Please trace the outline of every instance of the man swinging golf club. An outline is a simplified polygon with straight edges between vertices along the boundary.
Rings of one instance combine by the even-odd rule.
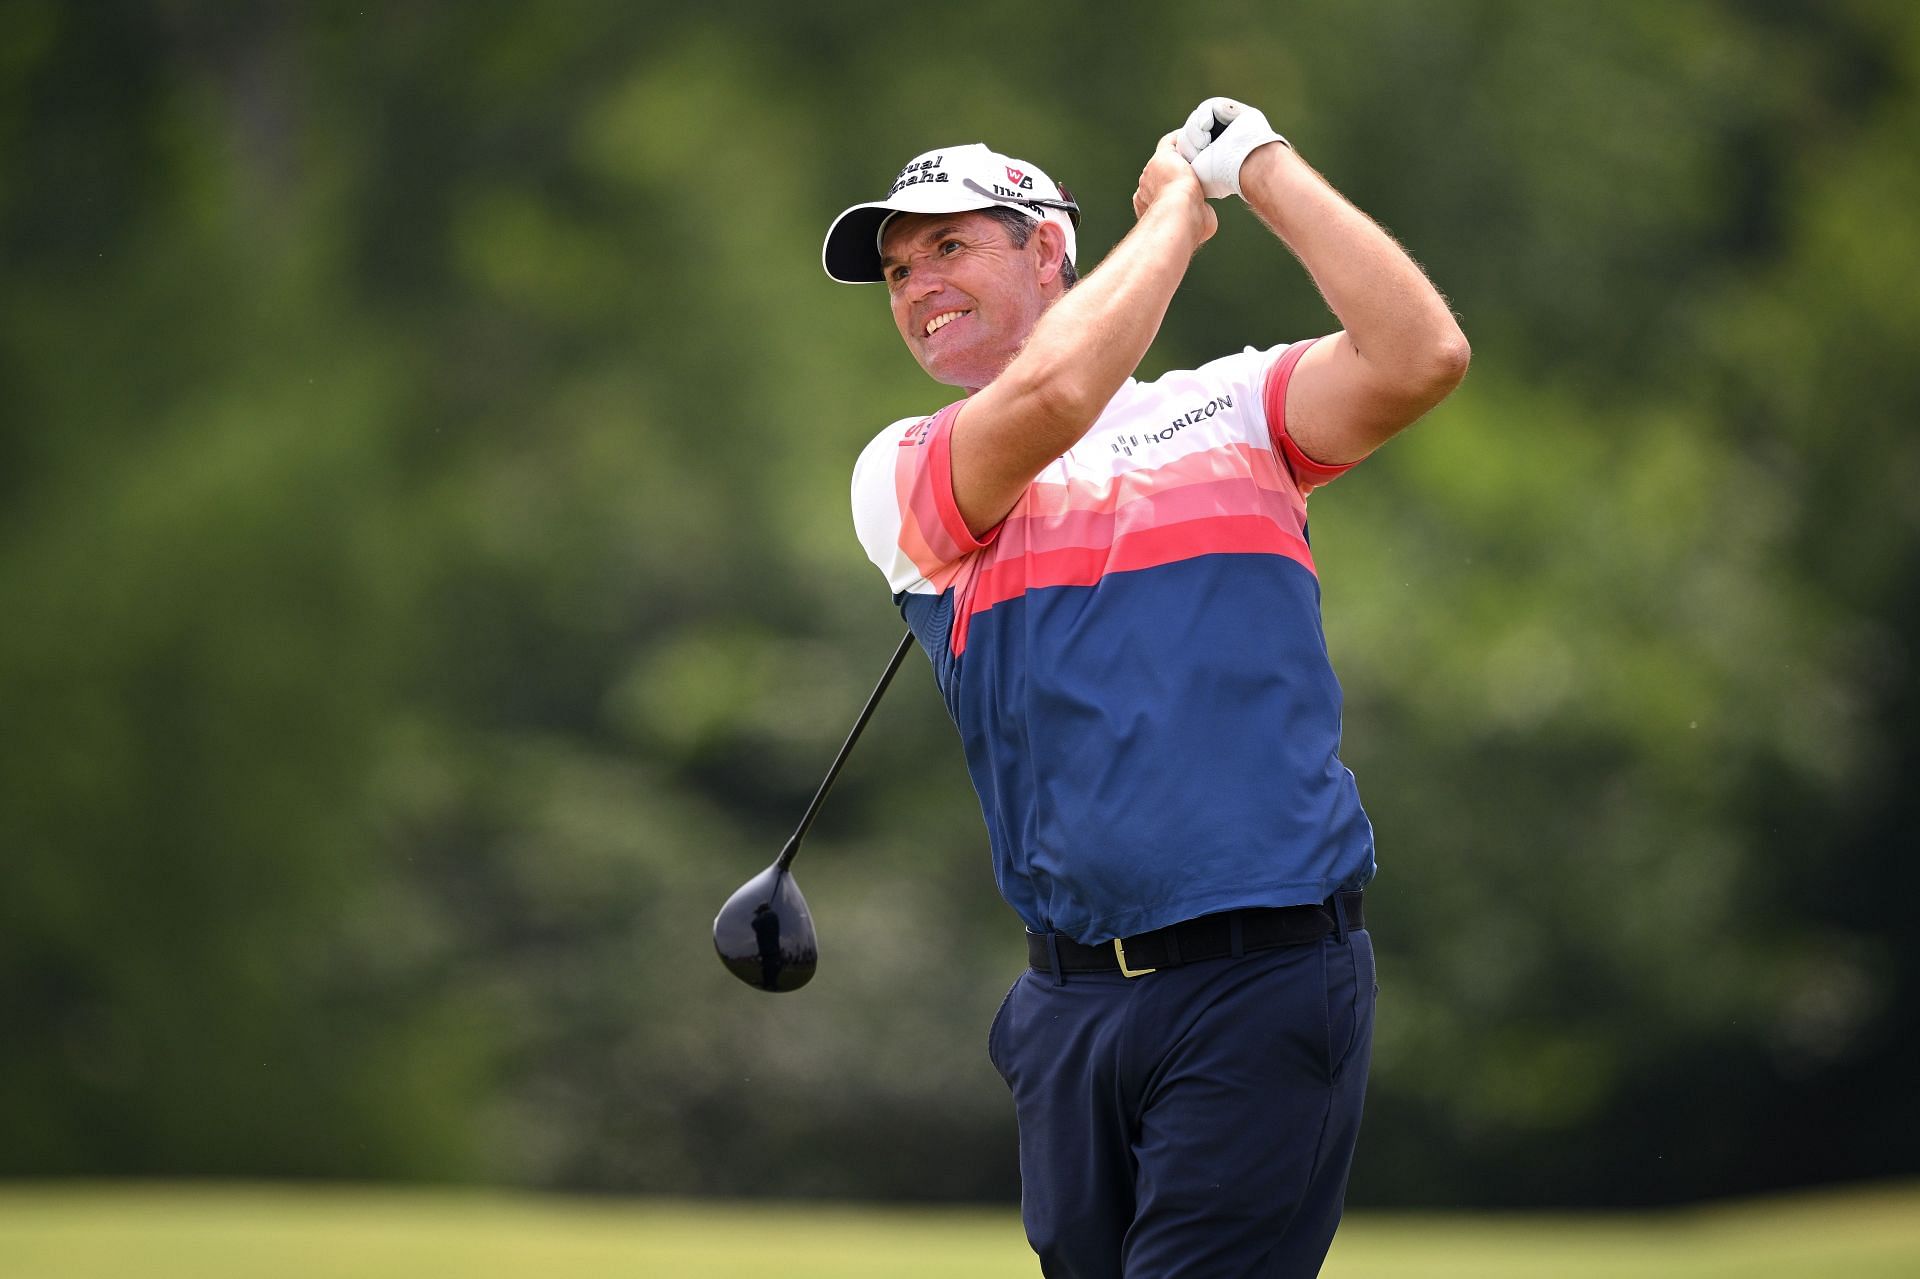
[[[1026,1232],[1049,1277],[1301,1276],[1318,1272],[1340,1217],[1370,1056],[1376,981],[1360,893],[1376,870],[1371,828],[1339,751],[1340,693],[1323,642],[1305,499],[1438,403],[1465,375],[1469,347],[1443,299],[1395,242],[1319,177],[1254,108],[1212,97],[1151,152],[1132,200],[1137,223],[1094,272],[1075,282],[1077,202],[1040,168],[974,144],[929,150],[902,169],[883,200],[851,207],[830,226],[822,259],[834,280],[885,283],[895,324],[921,367],[965,395],[934,414],[889,425],[860,455],[852,482],[856,530],[930,661],[961,738],[988,829],[997,884],[1028,930],[1028,963],[989,1030],[988,1051],[1016,1102]],[[1143,383],[1133,377],[1195,252],[1218,228],[1211,200],[1240,196],[1303,264],[1342,327],[1326,337],[1247,349]],[[1280,270],[1246,287],[1280,288]]]

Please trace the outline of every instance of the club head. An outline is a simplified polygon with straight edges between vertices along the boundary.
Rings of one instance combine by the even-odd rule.
[[[768,867],[734,892],[715,917],[713,933],[715,948],[726,967],[742,981],[766,992],[786,992],[802,987],[813,977],[818,960],[816,935],[808,908],[791,872],[776,865]]]

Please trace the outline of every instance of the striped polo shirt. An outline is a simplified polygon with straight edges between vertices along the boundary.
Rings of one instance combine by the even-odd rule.
[[[1309,343],[1242,352],[1144,384],[1129,378],[1081,441],[1041,472],[1002,523],[976,539],[962,522],[951,488],[950,433],[961,403],[886,427],[860,455],[852,482],[856,531],[926,653],[961,739],[986,822],[998,888],[1028,927],[1095,944],[1223,909],[1310,904],[1371,879],[1374,841],[1351,774],[1338,757],[1342,697],[1326,652],[1306,516],[1306,493],[1345,470],[1310,461],[1285,433],[1286,380]]]

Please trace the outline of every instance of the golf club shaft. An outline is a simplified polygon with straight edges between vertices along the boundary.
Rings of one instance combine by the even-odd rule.
[[[795,831],[774,864],[782,871],[788,868],[838,774],[914,640],[914,632],[908,631],[903,637],[886,668],[802,817]]]

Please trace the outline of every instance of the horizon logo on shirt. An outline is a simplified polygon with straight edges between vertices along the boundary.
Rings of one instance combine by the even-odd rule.
[[[1133,448],[1169,441],[1189,426],[1235,407],[1233,396],[1225,394],[1210,399],[1202,405],[1173,418],[1163,430],[1142,435],[1128,435],[1115,440],[1112,445],[1113,451],[1131,456]]]

